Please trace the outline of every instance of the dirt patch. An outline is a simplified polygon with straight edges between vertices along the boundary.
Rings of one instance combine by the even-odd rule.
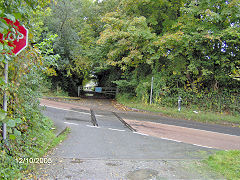
[[[158,171],[157,171],[150,169],[139,169],[141,170],[136,170],[129,173],[126,177],[127,179],[132,180],[144,180],[156,178],[157,174],[158,176]]]

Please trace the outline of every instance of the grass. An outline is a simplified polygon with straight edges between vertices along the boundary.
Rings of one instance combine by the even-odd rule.
[[[151,104],[145,104],[133,98],[133,99],[126,98],[125,96],[118,96],[117,99],[118,102],[128,107],[134,108],[147,111],[153,112],[157,112],[162,114],[168,116],[175,118],[191,120],[200,122],[216,124],[221,124],[235,126],[240,127],[240,116],[238,115],[235,116],[227,114],[211,112],[203,112],[201,111],[193,112],[197,110],[195,109],[191,109],[183,107],[182,108],[180,112],[178,110],[176,106],[176,108],[166,107],[162,107],[158,105],[154,104],[150,105]]]
[[[208,167],[212,170],[223,175],[226,179],[233,180],[239,180],[240,178],[240,151],[234,150],[236,151],[220,151],[215,154],[210,156],[207,160],[204,160],[204,165]]]
[[[50,144],[49,142],[49,145],[46,150],[46,153],[51,150],[51,149],[55,147],[66,139],[68,134],[70,133],[70,128],[68,127],[63,131],[65,132],[60,133],[59,136],[55,137],[51,142]]]
[[[22,163],[19,162],[23,159],[34,159],[43,157],[50,150],[65,139],[70,129],[68,129],[57,138],[53,130],[53,123],[49,118],[44,118],[44,119],[30,130],[29,130],[24,134],[14,140],[10,140],[4,145],[0,142],[0,179],[20,179],[24,178],[27,173],[33,171],[33,164],[29,163],[26,160]]]
[[[70,132],[70,128],[67,127],[63,132],[56,137],[55,134],[52,140],[51,138],[51,140],[47,145],[43,152],[44,152],[42,156],[41,157],[45,155],[55,147],[59,144],[63,142],[67,137],[67,136]],[[36,179],[38,178],[34,175],[38,173],[38,165],[40,164],[31,164],[28,169],[24,172],[24,179]]]

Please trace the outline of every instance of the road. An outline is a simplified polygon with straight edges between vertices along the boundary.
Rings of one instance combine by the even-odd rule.
[[[49,165],[44,165],[39,173],[38,177],[44,179],[207,179],[205,178],[218,179],[221,177],[206,170],[197,167],[198,162],[219,149],[240,149],[240,137],[236,128],[225,128],[221,126],[204,126],[204,124],[190,123],[180,120],[169,119],[154,115],[139,113],[115,111],[115,115],[110,108],[110,110],[95,108],[74,104],[42,100],[41,103],[45,107],[44,114],[53,120],[59,132],[67,126],[71,127],[71,132],[66,140],[48,156],[54,161]],[[90,109],[93,109],[98,126],[94,126],[91,117]],[[119,116],[132,127],[137,130],[134,132],[119,120]]]

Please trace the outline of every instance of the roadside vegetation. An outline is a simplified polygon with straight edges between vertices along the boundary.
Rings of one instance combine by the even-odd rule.
[[[15,138],[8,139],[8,141],[3,144],[1,144],[0,149],[0,179],[16,179],[33,178],[31,174],[36,174],[31,171],[36,171],[35,166],[42,164],[51,164],[52,162],[51,158],[45,157],[45,156],[51,149],[55,147],[65,139],[70,130],[68,129],[62,134],[56,137],[52,120],[41,116],[38,120],[38,123],[34,125],[30,130],[30,128],[24,133],[22,135]]]
[[[49,15],[50,11],[48,7],[48,1],[20,0],[11,0],[7,1],[0,1],[0,32],[4,34],[8,32],[12,28],[6,22],[4,18],[7,18],[15,22],[17,18],[29,31],[29,46],[17,56],[11,56],[11,49],[8,45],[7,40],[2,40],[0,44],[0,125],[0,179],[19,179],[24,178],[26,172],[32,169],[33,165],[38,162],[51,148],[55,146],[66,137],[66,133],[56,138],[52,121],[42,115],[41,109],[39,105],[39,100],[42,96],[43,87],[49,84],[48,77],[55,74],[54,68],[59,55],[54,53],[52,48],[53,42],[57,35],[49,33],[42,37],[42,33],[46,30],[43,25],[43,17]],[[4,65],[8,59],[8,65],[9,83],[4,83]],[[7,112],[3,112],[3,94],[5,90],[7,92],[8,108]],[[2,126],[4,122],[7,126],[7,137],[4,141],[2,134],[3,133]]]
[[[167,116],[180,119],[184,119],[207,123],[226,125],[236,127],[240,127],[240,120],[239,122],[240,117],[238,114],[234,115],[224,112],[220,113],[212,111],[210,111],[206,109],[202,109],[198,107],[190,107],[182,105],[180,113],[178,110],[177,98],[175,103],[175,107],[162,106],[154,103],[150,105],[149,103],[144,103],[136,98],[131,97],[130,98],[128,94],[122,94],[117,96],[117,101],[120,103],[130,108],[136,109],[139,110],[147,111],[160,113]]]
[[[206,160],[204,162],[205,165],[215,171],[223,175],[226,179],[231,180],[235,180],[240,179],[240,151],[220,151],[213,155],[212,155]]]

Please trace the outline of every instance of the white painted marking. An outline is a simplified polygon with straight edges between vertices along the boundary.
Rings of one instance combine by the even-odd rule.
[[[105,117],[102,115],[94,115],[97,117]]]
[[[180,143],[182,143],[182,141],[180,141],[172,139],[161,137],[160,136],[161,139],[166,140],[172,141]]]
[[[150,136],[148,135],[143,133],[135,132],[134,132],[132,133],[137,134],[145,136]]]
[[[79,124],[67,122],[63,122],[66,124],[73,125],[79,125]]]
[[[197,144],[191,144],[193,145],[206,148],[215,149],[213,147],[205,146]]]
[[[97,126],[86,125],[87,127],[96,128],[101,128]]]
[[[111,128],[107,128],[110,130],[117,131],[121,131],[122,132],[126,130],[123,130],[115,129]]]
[[[82,114],[90,115],[90,113],[82,112],[77,111],[68,109],[60,108],[46,105],[42,105],[40,106],[45,106],[45,107],[57,109],[61,110],[74,112]]]
[[[161,137],[160,138],[162,139],[176,142],[181,143],[182,143],[184,142],[172,139]],[[206,148],[215,149],[213,147],[205,146],[197,144],[191,144],[193,145]]]

